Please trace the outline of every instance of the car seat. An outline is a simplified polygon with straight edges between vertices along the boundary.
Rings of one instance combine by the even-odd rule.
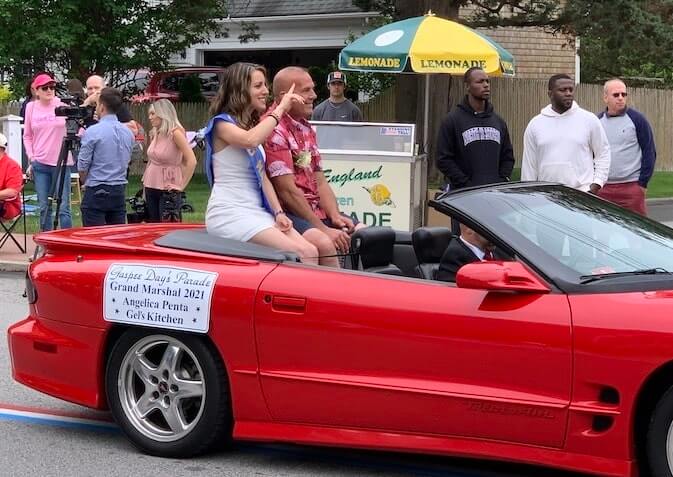
[[[416,269],[420,277],[431,280],[435,279],[439,266],[440,259],[447,248],[453,236],[451,230],[445,227],[420,227],[412,233],[412,244],[419,264]]]
[[[392,264],[393,254],[393,249],[395,241],[395,230],[387,227],[366,227],[356,231],[351,238],[351,248],[353,253],[359,256],[364,271],[383,274],[403,276],[403,274],[399,267]]]

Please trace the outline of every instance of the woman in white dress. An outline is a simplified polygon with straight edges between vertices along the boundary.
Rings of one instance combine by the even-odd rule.
[[[266,80],[266,70],[262,66],[249,63],[234,63],[225,70],[219,92],[210,110],[213,116],[206,129],[206,170],[212,190],[208,203],[205,220],[208,233],[225,238],[246,241],[297,253],[303,262],[318,264],[318,251],[293,228],[291,220],[285,215],[272,185],[265,172],[263,144],[283,115],[290,109],[293,102],[303,102],[303,98],[293,93],[294,85],[272,114],[260,120],[260,114],[266,110],[266,101],[269,93]]]

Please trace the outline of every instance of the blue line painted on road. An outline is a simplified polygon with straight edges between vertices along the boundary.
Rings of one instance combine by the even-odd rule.
[[[6,409],[0,408],[0,420],[8,420],[55,426],[60,427],[85,429],[93,431],[115,432],[119,432],[118,428],[114,423],[90,419],[61,416],[43,413],[29,411]]]
[[[312,448],[296,448],[286,447],[282,444],[275,445],[247,443],[237,443],[236,447],[242,452],[246,452],[265,455],[280,455],[305,461],[312,461],[336,464],[375,471],[386,471],[424,477],[483,477],[492,473],[483,473],[476,470],[472,472],[458,471],[451,469],[434,469],[402,463],[387,463],[377,459],[346,457],[327,450],[320,450]],[[109,422],[77,417],[64,416],[33,411],[9,409],[0,407],[0,420],[13,421],[66,428],[81,429],[89,431],[119,433],[120,429],[113,422]],[[348,451],[344,450],[344,455]]]

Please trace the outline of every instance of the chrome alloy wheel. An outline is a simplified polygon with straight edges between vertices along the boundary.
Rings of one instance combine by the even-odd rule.
[[[150,335],[138,341],[128,350],[123,359],[117,381],[117,391],[123,412],[136,430],[148,438],[158,442],[174,442],[186,436],[197,424],[203,412],[206,395],[203,370],[195,355],[178,339],[164,335]]]

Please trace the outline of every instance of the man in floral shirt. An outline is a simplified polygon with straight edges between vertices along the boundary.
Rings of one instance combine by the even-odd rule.
[[[294,84],[294,93],[299,95],[304,99],[304,103],[295,102],[289,113],[281,117],[276,117],[278,124],[265,143],[267,171],[282,204],[297,231],[318,248],[322,265],[338,267],[338,260],[332,256],[339,252],[348,252],[350,244],[350,233],[364,225],[354,223],[352,219],[339,211],[335,196],[322,171],[322,166],[315,133],[308,121],[313,111],[313,103],[317,97],[314,90],[315,85],[310,75],[305,69],[297,67],[287,67],[277,73],[273,81],[273,92],[277,102]],[[265,114],[272,114],[277,104],[275,102]]]

